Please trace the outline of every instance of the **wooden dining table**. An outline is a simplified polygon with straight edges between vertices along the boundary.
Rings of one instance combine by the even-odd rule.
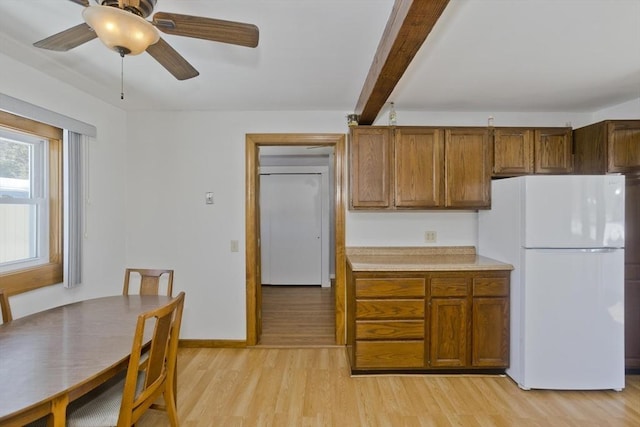
[[[162,296],[119,295],[86,300],[61,306],[16,319],[0,326],[0,426],[20,426],[49,414],[49,426],[61,427],[65,426],[66,408],[69,403],[108,380],[127,367],[138,315],[167,303],[172,297]]]

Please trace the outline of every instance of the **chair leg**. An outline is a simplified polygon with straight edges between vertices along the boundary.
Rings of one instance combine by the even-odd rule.
[[[165,407],[170,423],[172,427],[179,427],[175,397],[172,390],[168,386],[163,396],[165,401]]]

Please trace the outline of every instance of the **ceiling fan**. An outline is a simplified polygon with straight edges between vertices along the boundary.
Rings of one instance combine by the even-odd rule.
[[[138,54],[146,51],[180,81],[195,77],[200,74],[195,68],[164,40],[160,36],[158,31],[168,34],[201,39],[255,48],[258,44],[259,34],[258,27],[252,24],[208,18],[204,17],[162,12],[155,13],[150,22],[145,19],[151,15],[158,0],[95,0],[96,5],[90,5],[88,0],[68,0],[85,7],[82,14],[85,22],[34,43],[35,47],[57,51],[67,51],[97,38],[110,48],[118,52],[121,56]]]

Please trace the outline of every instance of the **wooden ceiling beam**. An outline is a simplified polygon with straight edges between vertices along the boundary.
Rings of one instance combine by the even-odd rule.
[[[359,125],[369,125],[373,123],[398,82],[448,4],[450,0],[396,0],[356,106],[354,113],[359,115]]]

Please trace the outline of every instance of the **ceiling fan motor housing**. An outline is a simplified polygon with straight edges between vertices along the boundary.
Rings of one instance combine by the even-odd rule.
[[[123,9],[142,17],[142,18],[146,18],[150,16],[156,4],[157,0],[122,0],[123,5],[124,5]],[[101,5],[105,6],[120,7],[120,0],[102,0]]]

